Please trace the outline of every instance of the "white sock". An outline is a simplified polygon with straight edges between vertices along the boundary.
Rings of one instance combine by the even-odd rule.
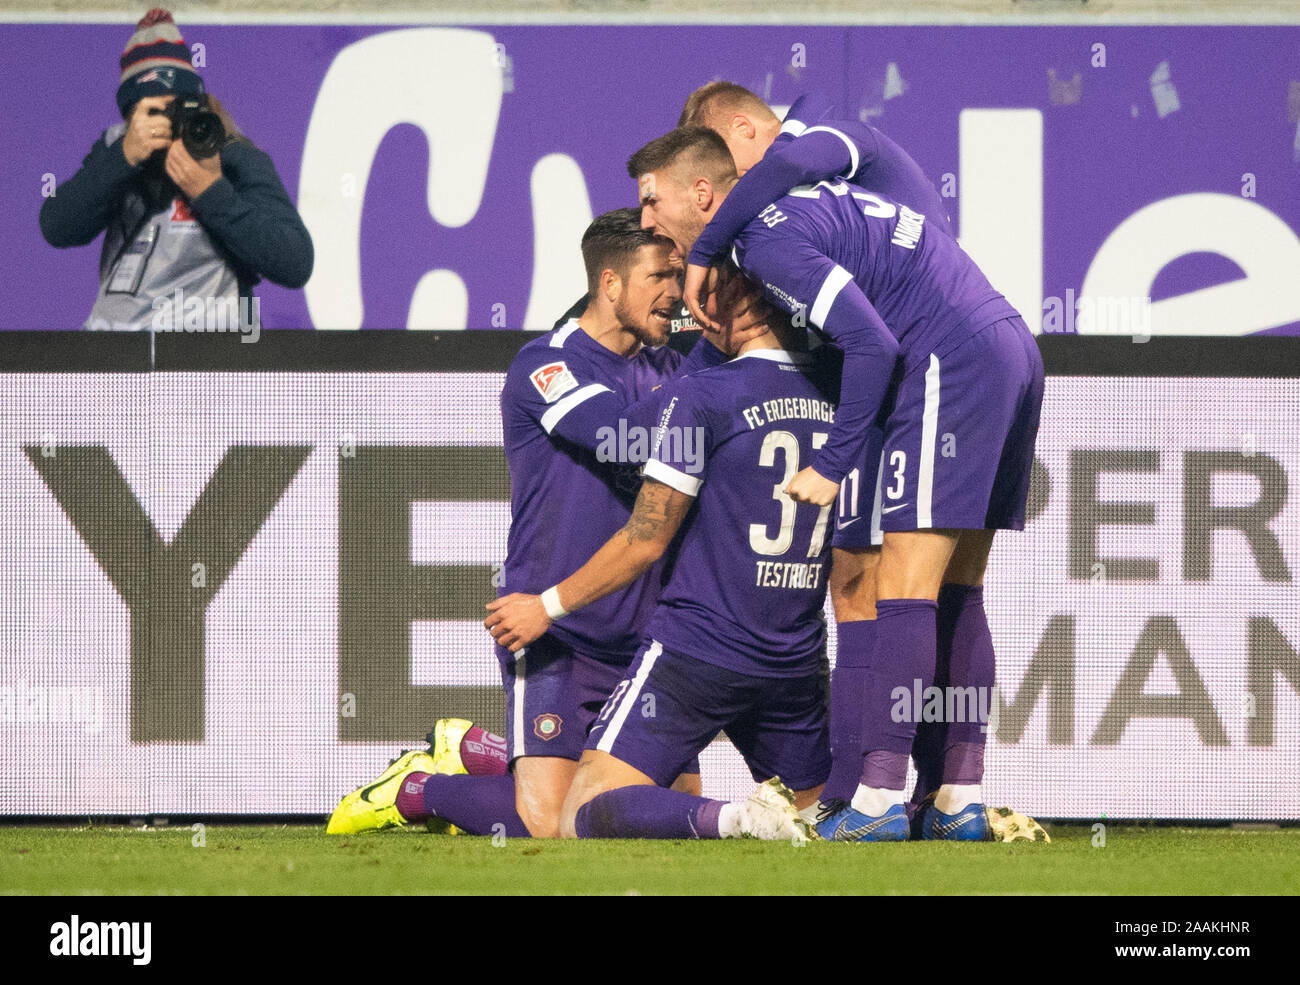
[[[742,804],[727,802],[721,808],[718,819],[719,834],[721,838],[737,838],[745,834],[743,822],[744,815],[741,809]]]
[[[859,784],[850,805],[859,812],[870,817],[878,817],[884,815],[892,806],[901,805],[904,801],[904,795],[902,790],[893,790],[881,788],[871,788]]]
[[[816,801],[809,806],[799,811],[800,817],[810,825],[815,825],[824,806],[820,801]]]
[[[973,804],[982,803],[982,793],[980,784],[943,784],[938,790],[935,800],[935,808],[942,813],[950,815],[956,814]]]

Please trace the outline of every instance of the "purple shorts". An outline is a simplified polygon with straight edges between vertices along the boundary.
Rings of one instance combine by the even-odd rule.
[[[1022,529],[1044,386],[1044,370],[1035,340],[1019,317],[1002,320],[989,326],[941,357],[933,354],[909,367],[900,383],[894,407],[886,422],[872,524],[885,532],[927,529]]]
[[[722,668],[681,654],[666,652],[658,642],[650,641],[628,670],[591,728],[586,748],[606,752],[641,771],[662,786],[668,786],[722,730],[741,753],[757,783],[777,775],[793,790],[808,790],[824,783],[830,771],[826,678],[822,672],[791,678],[757,677]]]
[[[621,661],[599,659],[549,635],[544,635],[516,655],[499,646],[495,646],[507,699],[506,720],[507,751],[510,762],[521,756],[543,756],[579,760],[591,725],[628,669]],[[678,772],[699,773],[699,765],[696,759]]]

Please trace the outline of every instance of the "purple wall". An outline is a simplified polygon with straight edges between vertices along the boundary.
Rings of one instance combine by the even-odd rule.
[[[425,204],[429,145],[417,127],[398,124],[378,145],[364,192],[359,253],[365,327],[402,327],[419,278],[437,267],[455,272],[466,285],[469,327],[488,327],[502,310],[507,328],[523,327],[535,253],[530,174],[540,158],[559,151],[578,162],[593,212],[635,203],[635,188],[623,169],[630,152],[674,125],[683,98],[696,85],[721,76],[764,92],[773,104],[787,104],[805,90],[817,89],[839,100],[846,114],[863,114],[910,150],[934,181],[955,174],[954,220],[960,215],[959,114],[966,108],[1028,108],[1042,111],[1043,195],[1042,295],[1078,291],[1103,241],[1133,212],[1169,196],[1210,192],[1243,199],[1243,175],[1254,174],[1254,202],[1300,233],[1300,106],[1299,27],[672,27],[485,27],[509,63],[481,206],[460,229],[438,224]],[[0,87],[6,144],[0,211],[5,246],[5,328],[66,328],[81,324],[94,297],[98,246],[62,251],[46,246],[37,225],[43,174],[69,178],[99,132],[114,121],[117,59],[131,30],[122,26],[0,25]],[[295,200],[309,121],[330,62],[355,41],[402,29],[304,26],[206,26],[181,23],[186,42],[205,45],[204,77],[248,135],[270,154]],[[1149,289],[1155,300],[1241,277],[1244,264],[1202,251],[1169,264]],[[304,293],[262,285],[263,318],[268,327],[311,326]],[[1151,76],[1166,61],[1179,108],[1161,117]],[[1300,312],[1283,300],[1268,330],[1300,331]],[[404,73],[377,66],[374,85],[402,88]],[[451,106],[468,94],[451,84],[435,96]],[[892,62],[902,83],[902,93],[885,100]],[[1105,67],[1094,67],[1096,44],[1105,44]],[[1224,324],[1225,335],[1260,329]],[[1063,82],[1054,99],[1048,70]]]

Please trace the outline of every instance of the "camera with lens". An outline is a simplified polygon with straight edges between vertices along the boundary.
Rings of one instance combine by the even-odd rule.
[[[226,142],[226,130],[220,118],[208,108],[206,95],[178,95],[160,112],[171,121],[173,140],[180,139],[187,152],[196,160],[210,157],[217,153]]]

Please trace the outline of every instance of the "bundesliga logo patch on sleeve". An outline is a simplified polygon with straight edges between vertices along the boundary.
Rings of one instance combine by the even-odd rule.
[[[529,378],[538,392],[547,403],[552,403],[560,397],[578,386],[577,381],[564,362],[560,361],[545,365],[534,371]]]

